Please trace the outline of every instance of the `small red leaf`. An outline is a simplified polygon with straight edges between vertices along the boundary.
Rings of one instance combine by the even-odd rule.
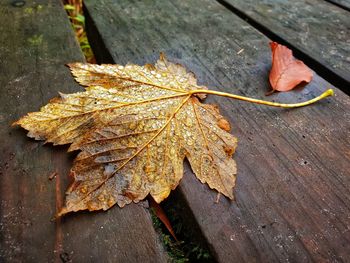
[[[275,42],[270,42],[270,46],[272,51],[272,66],[269,77],[269,80],[273,90],[282,91],[288,91],[294,88],[299,84],[303,82],[309,83],[312,79],[313,74],[311,70],[301,61],[294,58],[291,50],[284,46]]]

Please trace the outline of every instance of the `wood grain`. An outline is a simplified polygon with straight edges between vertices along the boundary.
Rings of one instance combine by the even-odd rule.
[[[77,213],[55,222],[49,222],[62,203],[64,192],[68,185],[68,172],[75,154],[66,154],[67,147],[54,147],[27,138],[24,130],[10,127],[11,123],[29,111],[36,111],[50,99],[58,95],[58,91],[65,92],[74,92],[82,89],[75,83],[65,63],[84,60],[76,40],[67,16],[60,1],[27,0],[25,1],[1,1],[0,6],[0,73],[0,120],[1,124],[0,135],[1,146],[0,169],[1,174],[0,183],[1,206],[0,213],[0,262],[7,262],[165,262],[167,257],[159,243],[148,211],[140,205],[132,205],[122,210],[117,207],[105,213]],[[49,175],[56,171],[56,178],[49,181]]]
[[[303,0],[291,1],[283,0],[278,2],[271,0],[258,1],[250,0],[246,1],[218,0],[223,4],[228,3],[227,7],[231,6],[233,11],[251,21],[262,30],[293,48],[302,57],[310,63],[316,71],[320,71],[324,77],[332,81],[345,92],[349,94],[350,74],[350,25],[349,12],[331,3],[325,1],[309,0]]]
[[[334,86],[336,96],[311,106],[290,110],[271,108],[210,96],[206,102],[218,104],[222,112],[232,123],[232,133],[240,139],[235,157],[238,165],[238,179],[235,191],[236,203],[222,197],[219,203],[215,205],[216,193],[196,180],[187,164],[185,175],[176,193],[184,198],[177,200],[180,207],[189,207],[190,211],[185,217],[192,214],[213,255],[221,262],[345,262],[350,260],[350,180],[349,172],[350,146],[349,132],[350,128],[350,99]],[[85,4],[90,38],[95,40],[94,47],[104,57],[112,57],[116,63],[124,64],[128,62],[142,64],[155,61],[160,51],[164,51],[170,60],[183,64],[197,75],[200,84],[212,89],[283,102],[297,102],[311,98],[332,86],[316,74],[312,83],[303,88],[287,93],[278,93],[268,97],[263,96],[269,90],[268,79],[271,57],[267,38],[220,4],[209,0],[175,1],[140,1],[86,0]]]

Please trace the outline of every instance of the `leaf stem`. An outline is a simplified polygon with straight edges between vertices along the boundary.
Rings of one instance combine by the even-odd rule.
[[[329,96],[333,96],[335,94],[334,93],[333,89],[329,89],[320,95],[310,100],[304,102],[298,103],[289,104],[285,103],[280,103],[261,100],[233,94],[222,92],[211,90],[204,90],[198,89],[200,90],[194,90],[190,91],[190,94],[211,94],[226,97],[240,100],[254,103],[277,107],[288,108],[293,108],[306,106],[314,103],[320,100]]]

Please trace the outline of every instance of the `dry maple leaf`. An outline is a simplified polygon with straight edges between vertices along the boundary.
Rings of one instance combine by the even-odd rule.
[[[313,74],[311,70],[301,61],[294,58],[291,50],[287,48],[287,47],[276,42],[270,42],[270,46],[272,51],[272,67],[269,76],[270,83],[273,90],[282,91],[287,91],[291,90],[301,83],[304,82],[309,83],[312,79]]]
[[[78,63],[68,64],[77,82],[86,87],[86,91],[72,94],[63,94],[58,98],[54,98],[38,112],[30,113],[13,124],[21,126],[29,131],[28,136],[40,140],[44,139],[55,144],[71,144],[69,150],[80,150],[70,173],[74,181],[67,191],[65,205],[57,216],[73,211],[84,210],[107,210],[116,203],[121,207],[128,203],[140,201],[150,194],[158,204],[167,197],[172,189],[175,189],[183,175],[183,162],[185,157],[189,160],[192,170],[201,182],[232,199],[236,176],[236,163],[231,157],[236,148],[237,139],[229,133],[230,126],[228,122],[219,112],[216,106],[203,104],[198,100],[206,94],[213,94],[280,107],[295,107],[307,105],[331,94],[330,90],[310,102],[295,104],[282,104],[257,100],[231,94],[208,90],[197,85],[194,75],[187,72],[181,65],[169,63],[162,54],[155,66],[148,64],[141,66],[129,64],[125,66],[117,65],[99,65]]]

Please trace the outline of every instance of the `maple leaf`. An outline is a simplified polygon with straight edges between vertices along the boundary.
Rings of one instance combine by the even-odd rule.
[[[272,67],[269,76],[270,83],[273,90],[282,91],[287,91],[291,90],[301,83],[303,82],[308,83],[312,80],[313,75],[311,70],[301,61],[294,58],[291,50],[287,48],[287,47],[276,42],[270,42],[270,46],[272,51]]]
[[[40,140],[45,140],[54,144],[71,144],[68,151],[79,150],[70,173],[73,181],[66,193],[66,204],[56,216],[60,216],[72,211],[108,209],[117,203],[121,207],[132,202],[138,202],[150,194],[158,204],[169,195],[170,191],[176,188],[183,175],[183,160],[187,158],[196,177],[203,183],[232,199],[236,176],[236,164],[232,157],[237,145],[237,139],[229,133],[230,124],[219,112],[217,106],[202,104],[199,100],[207,94],[212,94],[279,107],[297,107],[307,105],[331,94],[331,90],[308,102],[293,104],[282,104],[258,100],[221,92],[209,90],[205,87],[198,86],[195,76],[180,65],[171,63],[162,54],[155,65],[147,64],[143,66],[129,64],[125,66],[119,65],[102,65],[75,63],[68,65],[77,81],[86,87],[86,91],[72,94],[60,94],[60,98],[54,98],[38,112],[30,113],[14,123],[28,130],[28,136]]]

